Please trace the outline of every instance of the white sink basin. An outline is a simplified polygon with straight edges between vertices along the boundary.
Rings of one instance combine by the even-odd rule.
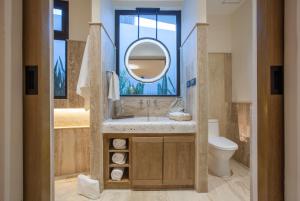
[[[103,123],[103,133],[128,133],[126,134],[134,133],[149,133],[153,134],[158,133],[156,134],[165,133],[196,133],[196,123],[193,121],[177,121],[171,120],[167,117],[149,117],[149,119],[146,117],[134,117],[136,118],[116,119],[109,119]]]

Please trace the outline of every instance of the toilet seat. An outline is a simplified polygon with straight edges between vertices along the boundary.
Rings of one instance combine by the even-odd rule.
[[[236,150],[238,149],[238,145],[230,140],[224,137],[214,136],[209,136],[209,137],[208,141],[210,145],[218,149],[227,151],[231,151]]]

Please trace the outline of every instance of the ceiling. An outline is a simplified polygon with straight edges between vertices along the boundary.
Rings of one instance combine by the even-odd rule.
[[[180,9],[182,8],[182,4],[185,0],[111,0],[113,1],[116,8],[130,8],[132,9],[138,7],[157,7],[158,5],[163,9]],[[229,15],[235,12],[235,10],[239,8],[244,2],[249,0],[207,0],[207,5],[208,15]]]
[[[112,0],[114,5],[116,9],[134,9],[137,7],[146,7],[144,8],[151,7],[160,7],[161,9],[168,10],[168,9],[173,10],[179,10],[182,8],[182,4],[183,0]]]
[[[208,15],[229,15],[233,13],[246,1],[249,1],[247,0],[207,0],[207,9]]]

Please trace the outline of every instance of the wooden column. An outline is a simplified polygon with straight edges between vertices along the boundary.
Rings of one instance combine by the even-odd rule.
[[[284,0],[259,0],[257,6],[257,13],[258,19],[257,19],[258,55],[258,197],[259,201],[284,201],[284,110],[283,103],[284,99],[283,94],[271,94],[271,66],[278,66],[279,68],[283,68],[284,56]]]
[[[91,157],[90,171],[92,179],[97,179],[100,183],[100,190],[102,191],[104,186],[103,173],[103,138],[102,133],[103,111],[103,105],[102,86],[101,47],[101,23],[90,24],[90,30],[89,34],[91,43],[90,42],[89,59],[89,65],[91,68],[91,88],[90,111],[90,121],[91,141],[91,145],[90,149]]]
[[[49,0],[27,0],[23,2],[23,58],[24,70],[26,65],[36,65],[38,70],[38,94],[34,95],[28,95],[24,94],[23,100],[24,120],[23,153],[24,159],[24,201],[49,201],[51,197],[51,188],[50,157],[50,133],[51,129],[50,120],[51,112],[50,104],[52,100],[52,94],[50,88],[50,80],[52,69],[50,59],[50,43],[51,39],[50,26],[50,4]]]
[[[197,82],[196,103],[197,113],[196,111],[197,131],[195,141],[195,177],[195,188],[197,192],[208,192],[208,130],[208,62],[207,39],[207,34],[208,24],[196,24],[197,36],[197,63],[198,67],[197,72]]]

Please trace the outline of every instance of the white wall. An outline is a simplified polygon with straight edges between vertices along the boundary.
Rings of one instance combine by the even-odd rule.
[[[69,0],[69,39],[71,40],[82,41],[86,41],[87,36],[89,31],[89,22],[91,22],[91,0]]]
[[[100,1],[102,0],[91,0],[91,4],[92,18],[92,22],[96,23],[99,22],[100,22]]]
[[[191,31],[193,27],[194,27],[196,23],[205,23],[207,22],[206,9],[206,0],[185,0],[183,4],[182,15],[182,42],[186,39],[188,35]]]
[[[0,95],[0,154],[0,200],[14,201],[18,201],[22,200],[22,117],[22,0],[5,0],[0,2],[0,66]]]
[[[225,15],[208,15],[208,21],[209,25],[208,32],[208,53],[232,53],[232,98],[234,102],[252,102],[253,98],[253,74],[252,70],[256,67],[253,49],[254,34],[253,30],[255,26],[253,24],[254,19],[253,18],[252,0],[248,0],[243,3],[240,8],[234,11],[234,13]]]
[[[284,68],[285,72],[285,201],[293,201],[300,200],[300,128],[299,124],[300,118],[300,48],[300,14],[300,0],[285,0],[285,64]]]
[[[252,94],[253,88],[252,69],[256,67],[256,65],[254,62],[253,47],[253,37],[252,14],[252,1],[248,0],[232,15],[232,74],[232,98],[234,102],[252,102]]]
[[[232,33],[231,26],[231,16],[229,15],[208,15],[208,25],[209,23],[208,32],[208,52],[211,53],[231,53],[232,49],[232,44],[231,37]]]
[[[112,2],[112,0],[101,0],[100,9],[100,22],[103,23],[104,26],[108,32],[109,35],[114,42],[115,36],[114,38],[115,32],[115,19],[114,8]]]
[[[112,0],[92,0],[92,22],[97,23],[102,23],[107,31],[111,39],[114,41],[115,29],[115,14],[113,5]]]

